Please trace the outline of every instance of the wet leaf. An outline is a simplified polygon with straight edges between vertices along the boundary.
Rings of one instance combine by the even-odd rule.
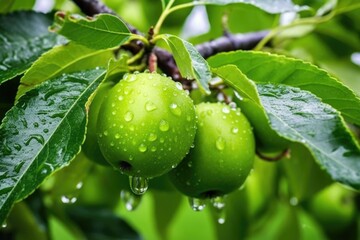
[[[352,90],[348,88],[335,78],[331,76],[325,71],[309,63],[304,62],[300,60],[278,55],[260,52],[250,51],[237,51],[229,53],[222,53],[208,59],[209,64],[213,68],[229,64],[235,65],[250,79],[259,83],[280,83],[296,87],[309,91],[322,99],[322,101],[330,105],[342,113],[347,121],[360,125],[360,98],[354,94]]]
[[[33,65],[29,68],[21,79],[19,89],[17,94],[17,98],[40,83],[64,73],[96,68],[97,67],[107,67],[108,61],[112,58],[113,54],[111,50],[97,50],[91,49],[73,42],[71,42],[65,45],[55,47],[42,55],[40,58],[35,61]]]
[[[163,40],[168,46],[171,50],[174,58],[181,73],[182,77],[190,79],[195,79],[198,83],[200,88],[204,90],[206,93],[210,93],[208,84],[211,79],[211,74],[209,66],[205,59],[204,59],[192,44],[176,36],[172,35],[161,35]]]
[[[52,14],[45,14],[28,11],[16,12],[6,15],[0,15],[0,47],[1,45],[0,54],[0,84],[22,73],[31,66],[31,65],[40,55],[53,47],[63,41],[63,38],[61,38],[55,34],[48,31],[48,27],[52,24]]]
[[[350,133],[346,127],[344,121],[337,111],[330,106],[321,102],[317,97],[310,93],[296,88],[284,85],[264,84],[258,84],[257,86],[262,104],[269,118],[271,126],[278,134],[291,141],[300,143],[308,148],[321,168],[325,169],[330,176],[335,180],[356,189],[360,189],[360,151]]]
[[[57,170],[67,165],[78,153],[84,140],[86,125],[86,113],[85,104],[105,75],[105,70],[99,69],[67,74],[45,82],[38,87],[24,94],[12,109],[8,111],[0,127],[0,222],[4,221],[12,205],[30,194],[50,175]]]

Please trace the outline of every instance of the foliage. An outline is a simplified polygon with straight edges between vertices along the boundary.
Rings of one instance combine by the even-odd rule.
[[[226,239],[338,239],[359,239],[360,141],[360,29],[357,24],[360,20],[360,4],[354,0],[329,0],[309,1],[213,0],[189,1],[162,0],[156,13],[152,12],[148,1],[104,0],[116,14],[104,13],[88,17],[70,1],[56,0],[54,10],[46,14],[34,11],[35,1],[0,1],[0,118],[0,221],[3,225],[0,238],[69,239],[182,239],[187,238]],[[149,180],[149,190],[143,197],[131,193],[128,177],[105,165],[98,165],[82,152],[83,143],[93,127],[88,126],[88,112],[95,95],[104,83],[115,84],[127,74],[150,70],[169,75],[187,90],[194,103],[207,102],[223,102],[231,107],[238,106],[252,126],[256,142],[256,156],[253,169],[241,188],[220,199],[214,197],[207,200],[191,199],[191,206],[197,211],[208,205],[203,212],[194,212],[187,206],[186,197],[173,188],[167,174]],[[249,50],[238,50],[235,33],[254,32],[267,29],[268,33]],[[204,59],[196,44],[205,42],[214,53],[210,58]],[[205,26],[193,26],[198,12],[207,13],[207,17],[202,15]],[[230,44],[223,47],[211,40],[221,37],[222,31]],[[324,220],[323,212],[340,222]],[[330,206],[325,201],[328,196],[335,196]]]

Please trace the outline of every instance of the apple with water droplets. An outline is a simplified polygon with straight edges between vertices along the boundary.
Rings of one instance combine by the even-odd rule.
[[[182,88],[181,83],[176,83],[168,77],[155,73],[126,74],[109,92],[100,109],[97,126],[97,136],[100,148],[106,160],[116,169],[130,176],[145,178],[157,177],[166,173],[179,164],[188,152],[193,143],[196,131],[196,117],[194,104],[189,96]]]
[[[172,170],[169,174],[171,181],[178,190],[188,196],[201,199],[208,198],[212,198],[225,195],[239,188],[244,182],[253,166],[255,154],[255,142],[251,126],[246,118],[238,108],[232,108],[225,104],[221,103],[201,103],[195,107],[198,118],[198,127],[194,142],[194,146],[184,160],[180,163],[178,167]]]
[[[94,97],[90,105],[88,113],[88,120],[86,138],[84,143],[82,149],[87,158],[92,161],[98,164],[105,166],[109,166],[109,163],[105,159],[102,154],[99,147],[96,134],[96,127],[100,109],[102,103],[106,97],[108,92],[113,87],[114,83],[109,81],[102,84],[96,92]]]

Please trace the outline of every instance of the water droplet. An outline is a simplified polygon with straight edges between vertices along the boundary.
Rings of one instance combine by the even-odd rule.
[[[237,134],[239,130],[238,128],[234,127],[233,127],[231,131],[233,132],[231,133]]]
[[[140,143],[138,150],[141,152],[146,152],[147,150],[147,146],[146,145],[142,143],[141,145]]]
[[[193,198],[190,197],[189,199],[189,203],[191,207],[194,211],[202,211],[205,207],[206,205],[204,200],[203,199]]]
[[[122,101],[124,99],[122,95],[119,95],[118,98],[119,101]]]
[[[181,83],[179,82],[174,83],[176,84],[177,89],[182,90],[183,90],[183,87]]]
[[[131,87],[127,86],[124,88],[124,94],[126,95],[130,94],[133,90]]]
[[[154,152],[158,149],[154,146],[152,146],[151,149],[152,152]]]
[[[131,211],[135,210],[139,205],[141,201],[141,196],[133,194],[132,192],[125,190],[121,190],[120,195],[121,200],[125,203],[125,206],[126,210]]]
[[[42,135],[38,134],[33,134],[25,141],[25,145],[28,146],[29,146],[32,140],[34,140],[43,145],[45,142],[45,141]]]
[[[150,133],[148,137],[148,140],[152,142],[156,140],[157,139],[157,135],[153,133]]]
[[[108,131],[106,129],[103,133],[104,136],[108,136]]]
[[[33,125],[35,128],[39,127],[39,124],[36,122],[34,122]]]
[[[181,110],[176,103],[172,103],[171,105],[170,103],[170,109],[171,113],[175,115],[176,116],[181,116],[182,111]]]
[[[217,222],[220,224],[224,224],[226,220],[226,211],[225,213],[224,209],[220,210],[219,210],[217,218]]]
[[[120,138],[120,134],[118,133],[115,134],[115,139],[119,139]]]
[[[145,107],[146,111],[150,111],[148,112],[153,111],[156,109],[157,109],[157,107],[153,102],[149,101],[145,104]]]
[[[225,146],[225,142],[224,138],[220,137],[218,137],[218,139],[216,141],[216,148],[219,150],[224,150]]]
[[[83,182],[78,182],[76,185],[76,189],[81,189],[83,185]]]
[[[175,168],[177,167],[177,164],[174,164],[171,166],[173,170]],[[170,150],[171,150],[171,149],[170,148]]]
[[[132,112],[129,111],[127,112],[126,113],[124,116],[125,121],[129,122],[133,119],[133,115],[134,116]]]
[[[212,198],[211,197],[210,201],[212,205],[215,209],[223,209],[225,206],[225,201],[224,196],[217,196]]]
[[[69,197],[64,195],[62,196],[61,197],[61,202],[65,204],[72,204],[76,202],[77,200],[77,198],[75,197]]]
[[[165,120],[161,120],[159,125],[159,129],[162,131],[164,131],[164,132],[169,130],[169,123]]]
[[[147,191],[148,187],[148,182],[147,178],[140,177],[134,176],[130,176],[129,179],[130,183],[130,187],[133,193],[138,195],[142,195],[143,194]]]
[[[131,75],[131,76],[127,78],[128,83],[129,82],[132,82],[138,79],[136,77],[135,75]]]
[[[15,143],[14,146],[14,148],[18,151],[20,151],[22,148],[20,144]]]
[[[298,204],[298,199],[295,197],[291,197],[289,201],[290,203],[290,205],[295,206],[299,205]]]
[[[187,164],[187,165],[190,169],[192,166],[192,161],[189,161]]]
[[[49,131],[49,129],[43,129],[44,134],[45,133],[48,133]]]
[[[222,109],[222,112],[226,114],[230,113],[230,108],[228,106],[224,106]]]

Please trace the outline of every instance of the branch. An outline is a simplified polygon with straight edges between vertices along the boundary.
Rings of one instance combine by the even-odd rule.
[[[249,50],[254,48],[270,31],[263,31],[241,34],[233,34],[227,33],[223,36],[208,42],[203,43],[195,46],[198,51],[205,59],[218,53],[242,49],[243,50]],[[189,81],[182,81],[184,80],[181,75],[173,57],[169,52],[155,46],[152,51],[157,57],[159,67],[163,72],[177,81],[180,81],[184,84]],[[97,0],[72,0],[76,3],[83,13],[92,16],[101,13],[105,13],[116,14],[102,3]],[[134,42],[122,47],[125,49],[135,54],[144,46],[138,41]],[[123,20],[131,31],[136,34],[145,35],[134,27]]]

